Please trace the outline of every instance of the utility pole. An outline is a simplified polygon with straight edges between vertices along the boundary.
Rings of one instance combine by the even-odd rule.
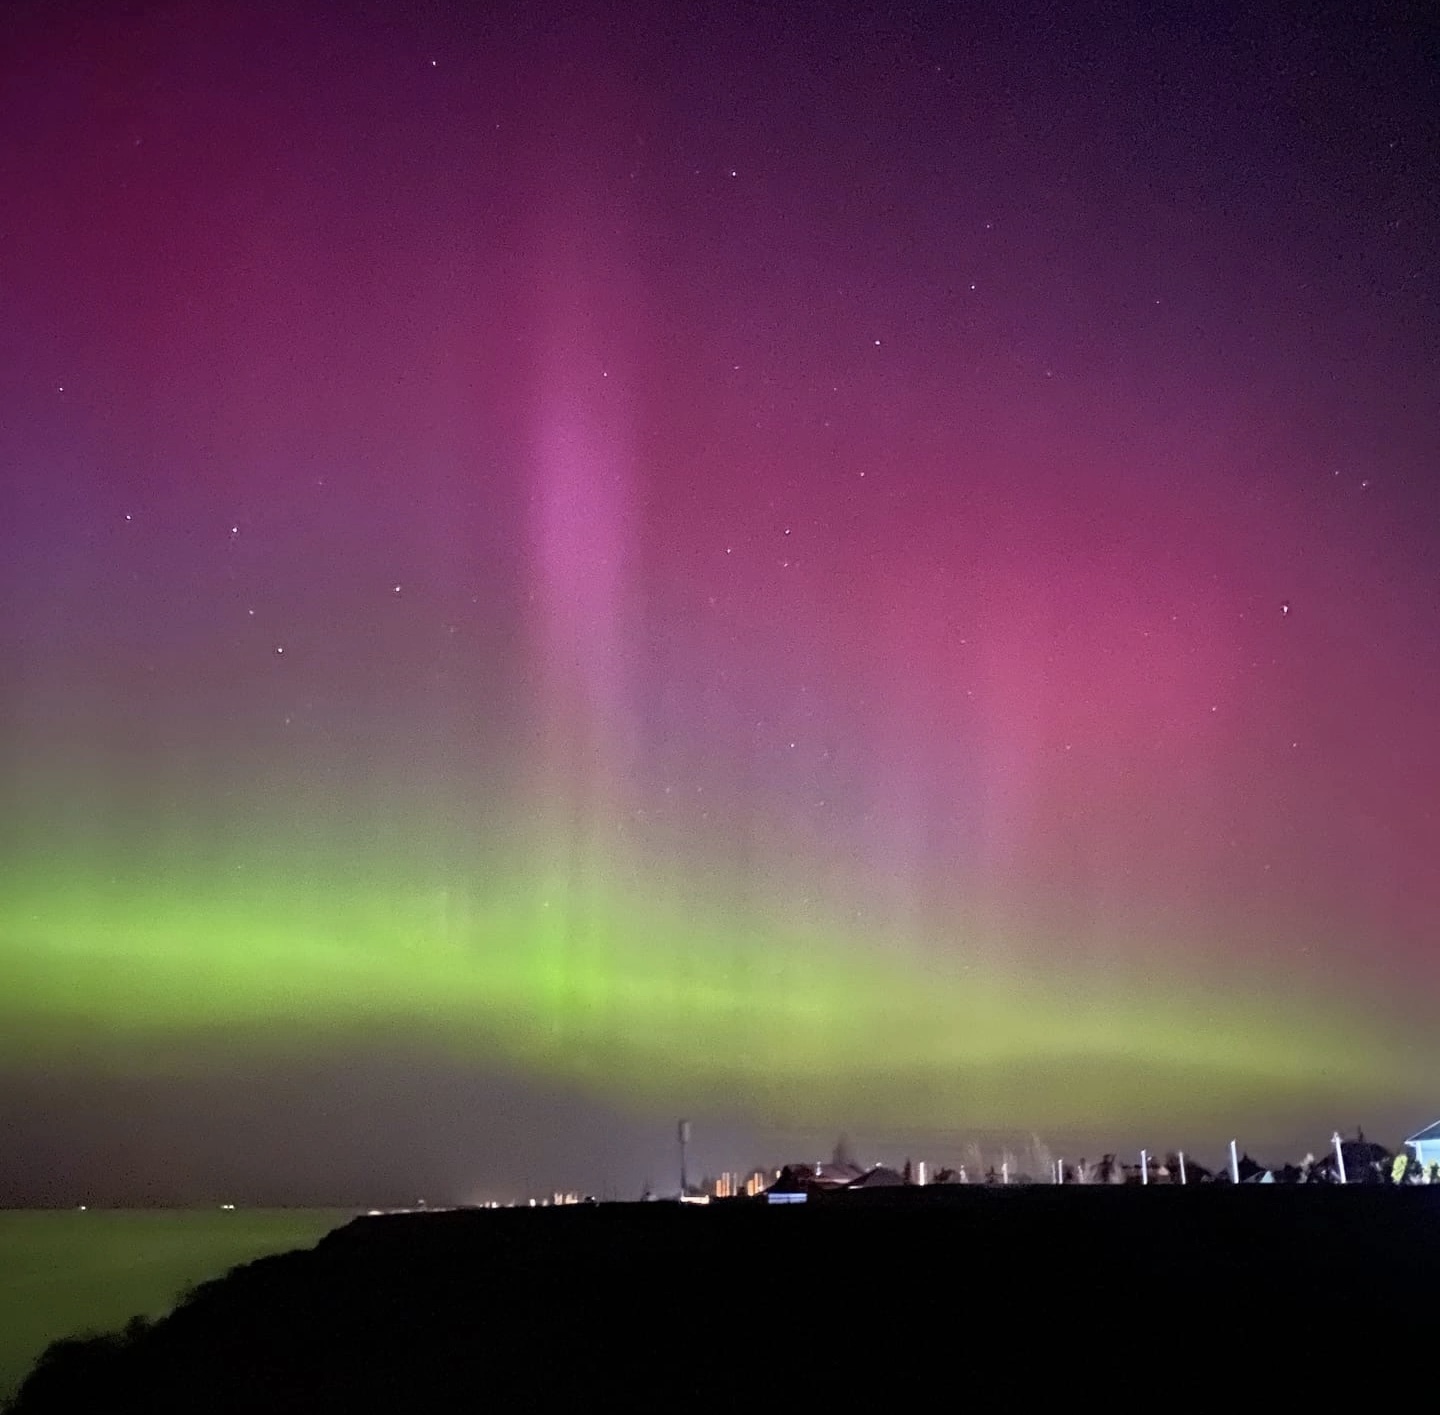
[[[1149,1156],[1147,1150],[1143,1149],[1140,1152],[1140,1160],[1141,1182],[1142,1186],[1148,1186],[1148,1178]]]
[[[689,1120],[681,1119],[677,1126],[677,1136],[679,1148],[680,1178],[680,1196],[682,1203],[688,1191],[687,1158],[687,1148],[691,1133],[691,1125]]]
[[[1337,1129],[1332,1138],[1338,1163],[1339,1181],[1342,1185],[1347,1184],[1348,1180],[1341,1137]]]
[[[1180,1182],[1182,1186],[1186,1185],[1187,1181],[1184,1153],[1182,1149],[1178,1154]]]

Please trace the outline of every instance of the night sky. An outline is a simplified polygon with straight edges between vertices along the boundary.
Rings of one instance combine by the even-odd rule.
[[[1300,1154],[1357,1123],[1392,1143],[1440,1113],[1440,820],[1440,30],[1428,7],[1113,5],[810,4],[9,3],[0,20],[0,1200],[468,1198],[573,1187],[628,1193],[669,1178],[675,1116],[695,1120],[695,1171],[810,1156],[847,1129],[863,1149],[936,1157],[1033,1135],[1077,1154],[1137,1144]]]

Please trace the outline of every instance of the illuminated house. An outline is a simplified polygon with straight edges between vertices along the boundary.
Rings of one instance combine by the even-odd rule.
[[[861,1189],[903,1186],[908,1182],[900,1172],[878,1164],[865,1171],[853,1163],[815,1163],[786,1165],[766,1193],[795,1193],[818,1194]]]
[[[885,1188],[904,1186],[909,1182],[902,1173],[886,1166],[876,1165],[854,1180],[846,1187],[850,1189]]]
[[[1432,1164],[1440,1164],[1440,1121],[1437,1121],[1408,1138],[1404,1143],[1408,1147],[1412,1148],[1417,1161],[1427,1172]]]

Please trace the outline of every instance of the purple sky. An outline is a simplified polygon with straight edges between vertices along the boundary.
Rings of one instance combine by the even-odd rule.
[[[0,828],[16,871],[54,902],[109,881],[146,938],[139,898],[211,899],[200,882],[244,870],[313,903],[358,884],[497,891],[559,851],[576,894],[610,888],[623,835],[626,891],[679,894],[707,923],[786,917],[822,937],[833,921],[931,967],[1070,979],[1117,1028],[1144,997],[1199,998],[1210,985],[1313,999],[1312,1041],[1332,1014],[1396,1050],[1430,1029],[1436,991],[1440,760],[1440,406],[1440,134],[1434,17],[1307,6],[792,4],[14,4],[0,18],[0,687]],[[318,1168],[343,1188],[634,1184],[668,1155],[672,1104],[589,1062],[531,1068],[521,1046],[465,1063],[426,1057],[423,1025],[330,1052],[280,1020],[242,1104],[197,1061],[140,1084],[83,1055],[61,1080],[39,1042],[6,1050],[0,1199],[70,1194],[122,1169],[133,1191],[324,1196]],[[846,1115],[796,1101],[787,1121],[741,1079],[712,1122],[712,1167],[765,1158],[766,1135],[827,1135]],[[1119,1143],[1131,1133],[1126,1089],[1107,1113],[1057,1074],[1013,1115]],[[1322,1075],[1300,1100],[1257,1078],[1250,1099],[1286,1145],[1357,1095]],[[240,1165],[224,1137],[268,1125],[312,1138]],[[1432,1120],[1417,1077],[1373,1108],[1377,1128]],[[905,1148],[913,1111],[888,1093],[855,1128]],[[40,986],[19,1009],[38,1037],[74,1021]],[[14,908],[0,920],[0,962],[41,956]],[[145,1026],[101,1001],[92,1025],[149,1047]],[[457,1159],[439,1095],[477,1117]],[[1198,1144],[1219,1141],[1203,1102],[1184,1103]],[[701,942],[655,944],[669,979]],[[946,931],[960,913],[992,930],[983,946]],[[370,1124],[345,1118],[350,1075]],[[378,1136],[405,1131],[408,1170]]]

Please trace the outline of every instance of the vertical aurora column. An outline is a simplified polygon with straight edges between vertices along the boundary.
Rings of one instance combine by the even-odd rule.
[[[581,976],[591,1002],[610,975],[606,930],[613,926],[614,879],[632,875],[623,828],[632,746],[630,671],[634,615],[635,536],[625,342],[627,275],[622,254],[607,246],[618,226],[611,214],[574,199],[577,186],[572,173],[557,184],[568,200],[539,243],[535,284],[535,348],[530,467],[531,651],[535,668],[537,729],[531,770],[532,814],[538,829],[535,937],[555,1007],[554,1027],[561,1034],[578,996]]]

